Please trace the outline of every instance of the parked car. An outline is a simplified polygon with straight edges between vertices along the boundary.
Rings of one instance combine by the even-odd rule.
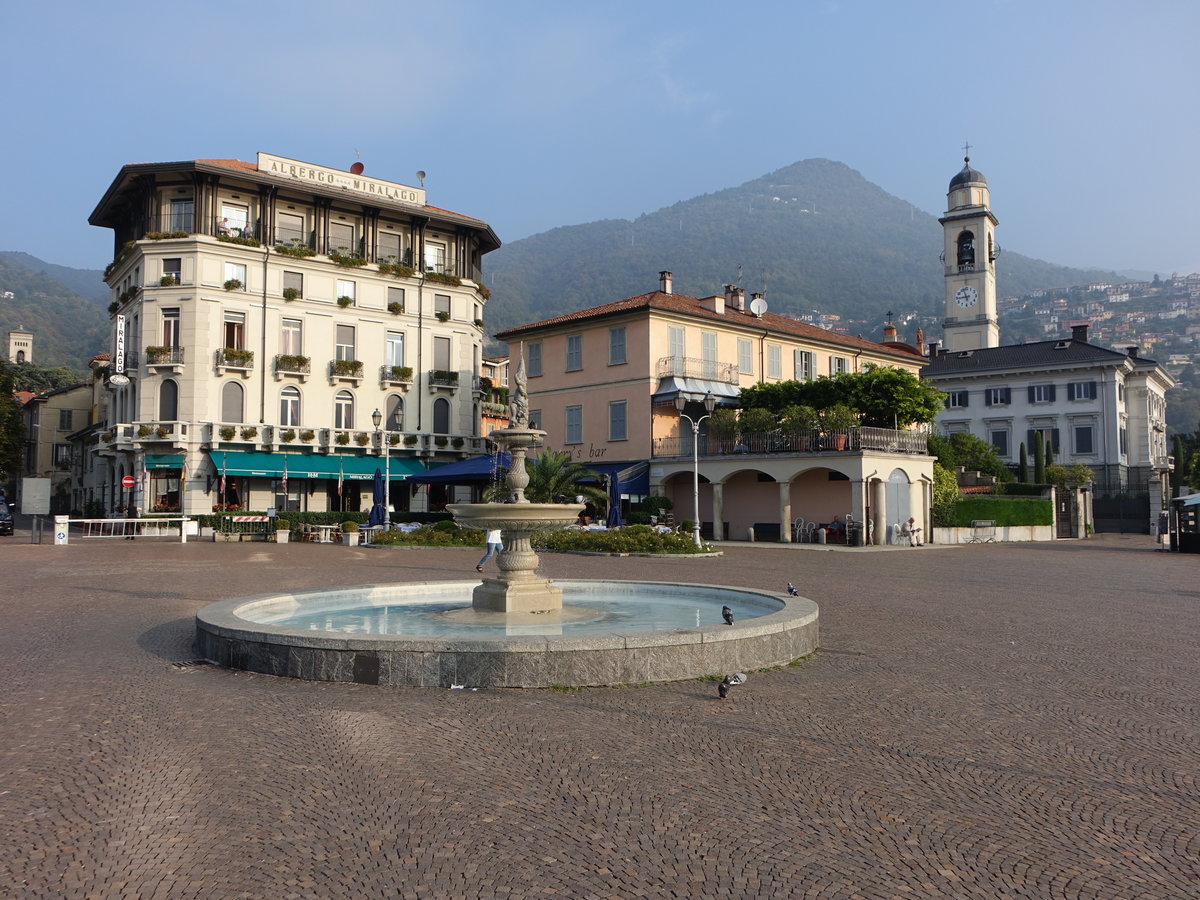
[[[0,500],[0,535],[8,535],[10,536],[14,534],[14,522],[13,515],[8,505]]]

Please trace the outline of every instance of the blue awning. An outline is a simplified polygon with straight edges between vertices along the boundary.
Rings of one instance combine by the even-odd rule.
[[[373,478],[376,470],[385,471],[385,463],[381,457],[365,456],[318,455],[302,453],[272,453],[249,451],[208,451],[216,472],[224,471],[228,476],[280,478],[286,469],[289,478],[315,478],[355,480],[368,480]],[[425,471],[420,461],[408,457],[390,458],[387,468],[391,480],[406,480],[409,476]]]
[[[433,484],[489,484],[494,478],[497,467],[507,469],[510,464],[510,459],[507,453],[499,453],[475,457],[444,465],[414,476],[408,480],[416,483]]]

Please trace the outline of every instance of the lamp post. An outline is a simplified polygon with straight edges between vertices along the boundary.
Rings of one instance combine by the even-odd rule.
[[[383,451],[385,466],[385,510],[388,515],[388,525],[390,529],[390,514],[391,510],[390,495],[390,463],[389,450],[387,442],[387,435],[385,430],[381,430],[382,414],[377,407],[371,416],[373,424],[380,435],[380,445]]]
[[[699,427],[712,413],[716,403],[715,397],[710,390],[704,397],[703,403],[706,410],[706,414],[695,419],[683,412],[687,402],[681,394],[676,397],[675,403],[681,419],[687,419],[692,427],[693,457],[693,509],[694,513],[693,528],[693,542],[698,547],[702,546],[700,532],[698,450]]]

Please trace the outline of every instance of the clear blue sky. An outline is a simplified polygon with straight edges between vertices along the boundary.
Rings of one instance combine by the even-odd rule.
[[[824,157],[844,162],[894,195],[937,214],[969,140],[973,164],[989,178],[1003,247],[1060,264],[1168,272],[1200,270],[1197,169],[1200,5],[1192,0],[994,0],[984,3],[909,0],[755,2],[646,0],[576,4],[554,0],[290,2],[67,2],[15,5],[4,13],[5,134],[0,141],[0,246],[64,265],[101,268],[111,259],[111,234],[85,221],[122,163],[218,157],[253,159],[257,150],[347,169],[359,150],[369,175],[409,184],[425,169],[429,203],[487,219],[505,242],[559,226],[610,218],[632,218],[684,199],[744,182],[805,158]]]

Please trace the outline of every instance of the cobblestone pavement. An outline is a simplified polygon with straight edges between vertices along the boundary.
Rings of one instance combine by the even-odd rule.
[[[1157,552],[1147,536],[1105,536],[1083,543],[966,546],[869,553],[737,546],[720,559],[664,561],[547,555],[542,569],[561,577],[702,581],[780,590],[789,579],[821,605],[822,649],[808,661],[752,676],[722,704],[711,681],[572,691],[456,691],[310,683],[177,663],[193,659],[192,614],[207,601],[284,588],[472,576],[478,550],[368,550],[333,546],[123,542],[59,548],[22,543],[20,536],[0,542],[0,897],[107,898],[569,897],[1054,898],[1175,898],[1200,896],[1200,582],[1197,558]]]

